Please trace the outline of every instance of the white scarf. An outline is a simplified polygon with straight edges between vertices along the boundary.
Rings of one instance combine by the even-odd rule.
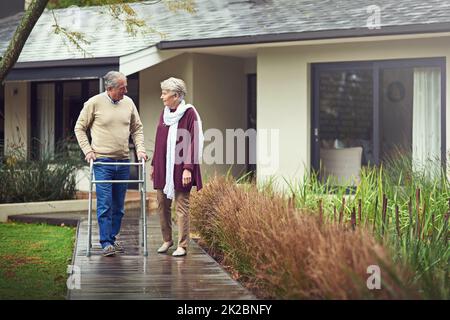
[[[178,124],[179,120],[183,117],[187,109],[192,108],[195,112],[197,117],[198,125],[198,163],[200,163],[202,154],[204,138],[202,128],[202,123],[199,115],[195,107],[190,104],[186,104],[184,100],[182,100],[175,112],[171,112],[169,107],[165,106],[163,117],[163,121],[165,125],[169,126],[169,130],[167,139],[166,160],[166,182],[163,191],[166,195],[168,199],[173,199],[175,194],[174,183],[174,173],[176,144]],[[192,159],[195,164],[195,159]]]

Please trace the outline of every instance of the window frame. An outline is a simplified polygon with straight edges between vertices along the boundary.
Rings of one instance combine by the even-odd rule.
[[[444,171],[446,167],[446,57],[436,57],[432,58],[402,59],[378,60],[368,61],[346,62],[316,63],[311,64],[311,124],[311,168],[319,173],[320,165],[320,138],[319,81],[319,75],[322,71],[354,69],[368,69],[373,71],[373,150],[375,166],[380,164],[380,120],[380,70],[392,68],[438,67],[440,68],[441,74],[441,126],[440,130],[441,138],[441,163]]]

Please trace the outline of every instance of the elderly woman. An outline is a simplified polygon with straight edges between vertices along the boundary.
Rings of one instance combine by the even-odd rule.
[[[186,255],[189,242],[189,199],[192,186],[196,186],[199,191],[202,187],[202,181],[199,163],[203,145],[203,137],[201,120],[194,106],[185,103],[186,87],[183,80],[175,78],[169,78],[161,83],[161,98],[165,107],[162,111],[156,133],[154,153],[151,165],[151,176],[157,193],[158,209],[160,213],[161,230],[164,242],[158,250],[158,253],[166,253],[174,243],[172,239],[171,209],[172,199],[175,198],[178,229],[178,246],[172,256],[182,256]]]

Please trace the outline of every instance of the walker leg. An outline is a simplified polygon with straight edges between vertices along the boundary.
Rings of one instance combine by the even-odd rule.
[[[139,187],[140,193],[140,203],[141,201],[140,210],[140,219],[141,231],[142,237],[141,235],[140,243],[141,247],[142,247],[146,246],[144,244],[144,219],[142,211],[143,196],[142,191],[142,186]]]
[[[142,188],[142,184],[140,181],[138,184],[139,188],[140,198],[140,222],[141,230],[140,235],[141,233],[140,240],[140,246],[143,247],[144,247],[144,222],[142,212],[142,203],[143,199]],[[138,170],[138,179],[141,180],[143,175],[142,169],[141,166]]]
[[[93,162],[91,159],[90,164],[89,185],[88,216],[88,233],[87,237],[88,237],[87,241],[86,256],[89,257],[91,253],[90,254],[90,250],[92,247],[92,195],[93,185],[92,181],[93,173]]]
[[[145,161],[143,158],[142,163],[142,171],[143,181],[141,190],[142,203],[141,207],[143,223],[143,232],[144,252],[144,256],[148,256],[147,239],[147,225],[146,204],[146,182],[145,165]]]

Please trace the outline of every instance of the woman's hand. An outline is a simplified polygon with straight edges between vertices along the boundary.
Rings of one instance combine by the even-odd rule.
[[[192,177],[191,171],[190,171],[186,169],[183,170],[182,179],[182,183],[183,187],[185,187],[191,183]]]
[[[154,179],[154,168],[152,165],[150,168],[150,177],[153,182]]]

